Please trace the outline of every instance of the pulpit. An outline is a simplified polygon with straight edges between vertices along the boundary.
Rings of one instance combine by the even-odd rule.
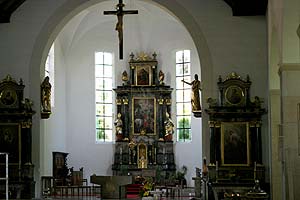
[[[171,100],[172,88],[164,83],[164,75],[161,69],[158,78],[157,71],[159,67],[155,52],[151,57],[141,52],[136,58],[134,54],[130,54],[129,68],[130,72],[129,78],[126,70],[122,75],[123,84],[114,89],[116,93],[116,101],[117,109],[116,115],[118,118],[115,123],[116,129],[116,139],[114,161],[112,168],[114,175],[123,175],[142,176],[142,170],[148,169],[157,171],[156,176],[165,179],[172,177],[175,173],[176,168],[174,158],[172,135],[172,128],[168,122],[168,127],[164,126],[166,121],[170,121],[171,111]]]

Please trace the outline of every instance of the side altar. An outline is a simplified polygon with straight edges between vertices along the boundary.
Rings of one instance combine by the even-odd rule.
[[[262,106],[263,101],[257,95],[251,100],[250,93],[251,82],[249,76],[244,79],[234,72],[233,72],[224,79],[219,75],[218,83],[219,99],[208,98],[209,108],[204,111],[209,115],[210,139],[210,163],[208,167],[208,181],[209,191],[213,191],[213,198],[210,192],[209,199],[221,199],[229,197],[243,198],[249,195],[257,195],[261,198],[265,199],[268,195],[260,189],[259,183],[263,189],[268,189],[265,179],[265,167],[262,158],[262,134],[262,116],[268,112]]]
[[[132,53],[130,56],[129,66],[130,70],[129,76],[125,70],[122,75],[123,85],[113,89],[116,92],[117,118],[115,122],[116,134],[116,139],[114,161],[112,168],[114,175],[149,176],[156,178],[156,181],[164,180],[175,174],[176,167],[174,162],[173,139],[173,123],[171,119],[171,94],[173,89],[164,83],[164,74],[161,70],[157,73],[158,64],[155,52],[151,57],[143,53],[135,57]]]

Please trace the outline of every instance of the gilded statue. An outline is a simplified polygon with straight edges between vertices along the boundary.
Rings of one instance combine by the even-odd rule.
[[[198,92],[202,90],[202,86],[201,81],[198,80],[198,76],[196,73],[194,76],[195,80],[194,80],[190,83],[184,80],[181,81],[192,86],[191,100],[192,110],[193,111],[201,111],[200,98],[200,92]]]
[[[122,81],[124,82],[123,85],[127,85],[129,80],[128,74],[126,70],[124,70],[122,74]]]
[[[123,123],[121,117],[122,116],[121,113],[118,113],[117,116],[117,118],[114,123],[116,130],[116,135],[122,135],[122,131]]]
[[[159,74],[159,83],[160,85],[164,85],[164,79],[165,75],[160,69]]]
[[[47,76],[46,76],[43,81],[41,85],[41,100],[42,112],[51,112],[51,85],[49,81],[49,77]]]
[[[146,149],[141,146],[140,145],[139,154],[138,167],[141,168],[147,168],[147,160]]]
[[[164,123],[165,129],[165,136],[172,135],[174,132],[173,127],[174,129],[174,124],[170,117],[169,113],[167,111],[166,114],[166,119]]]

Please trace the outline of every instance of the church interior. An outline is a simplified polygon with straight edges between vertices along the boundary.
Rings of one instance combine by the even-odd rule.
[[[33,0],[0,0],[0,199],[43,199],[70,198],[83,199],[195,199],[211,200],[224,199],[250,199],[295,200],[299,198],[300,192],[297,188],[300,178],[300,91],[298,87],[300,72],[300,0],[247,0],[242,3],[238,0]]]

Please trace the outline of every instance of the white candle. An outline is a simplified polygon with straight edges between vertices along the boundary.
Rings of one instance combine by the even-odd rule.
[[[218,171],[218,161],[216,161],[216,171]]]
[[[120,154],[122,154],[122,147],[120,147]]]

